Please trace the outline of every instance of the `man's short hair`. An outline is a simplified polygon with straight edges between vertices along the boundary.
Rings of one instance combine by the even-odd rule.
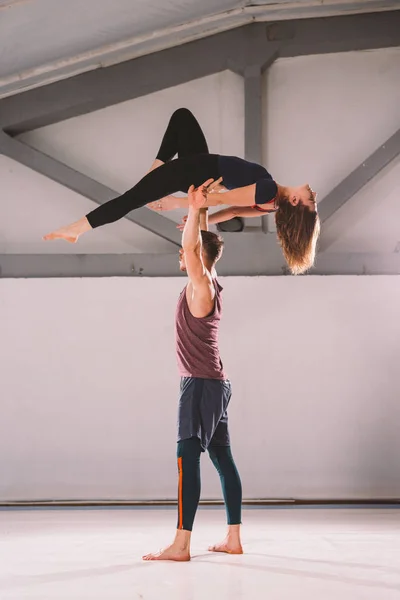
[[[223,238],[219,235],[212,232],[206,231],[201,231],[203,251],[206,255],[209,261],[211,261],[213,265],[219,260],[223,252],[224,242]]]

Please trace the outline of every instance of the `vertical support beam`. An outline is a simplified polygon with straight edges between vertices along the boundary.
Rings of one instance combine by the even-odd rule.
[[[263,97],[262,92],[262,66],[259,64],[245,67],[244,78],[245,76],[245,159],[262,165],[262,101]],[[261,217],[262,225],[262,229],[264,233],[268,233],[268,225],[267,216]]]
[[[262,158],[262,133],[261,129],[262,121],[262,87],[261,83],[262,77],[262,70],[260,65],[246,67],[245,72],[245,158],[250,161],[260,163]]]

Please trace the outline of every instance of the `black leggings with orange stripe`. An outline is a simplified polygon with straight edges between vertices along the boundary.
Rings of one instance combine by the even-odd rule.
[[[200,472],[200,458],[202,450],[200,440],[196,437],[179,441],[177,451],[179,480],[178,495],[178,521],[177,528],[192,531],[194,521],[200,498],[201,485]],[[229,446],[218,446],[210,445],[208,448],[209,456],[217,470],[220,477],[227,515],[227,521],[229,525],[241,524],[242,487],[240,478]]]

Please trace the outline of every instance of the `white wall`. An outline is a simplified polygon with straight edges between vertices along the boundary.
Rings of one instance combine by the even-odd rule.
[[[174,305],[183,280],[113,279],[103,280],[0,280],[0,397],[2,412],[0,423],[0,499],[77,498],[174,498],[176,490],[175,463],[175,424],[178,383],[174,357],[173,328]],[[399,384],[398,368],[400,279],[396,277],[308,277],[300,278],[226,278],[226,312],[221,334],[223,357],[235,388],[230,415],[234,452],[242,474],[245,497],[388,497],[400,495]],[[264,162],[277,180],[290,184],[309,180],[321,198],[400,126],[400,49],[385,50],[283,59],[273,65],[266,79],[266,118]],[[23,135],[25,141],[121,192],[148,169],[171,111],[186,105],[197,114],[213,152],[243,155],[243,80],[227,71]],[[170,244],[124,220],[83,238],[78,247],[41,242],[42,234],[89,211],[94,203],[1,156],[0,252],[170,252]],[[393,252],[398,246],[400,162],[396,161],[331,219],[322,232],[334,251]],[[204,460],[203,497],[219,496],[218,481],[211,466]],[[264,306],[271,301],[274,308],[266,312]]]
[[[175,303],[183,282],[178,279],[109,279],[0,280],[0,304],[1,324],[0,349],[1,378],[0,463],[0,499],[153,498],[174,498],[176,492],[175,429],[178,382],[174,355],[173,322]],[[398,361],[400,340],[400,277],[369,277],[229,278],[221,280],[225,288],[225,313],[221,333],[222,355],[234,389],[230,414],[233,449],[243,480],[245,497],[358,498],[400,496],[400,438],[398,434],[400,385]],[[219,482],[206,456],[203,460],[203,498],[220,496]]]

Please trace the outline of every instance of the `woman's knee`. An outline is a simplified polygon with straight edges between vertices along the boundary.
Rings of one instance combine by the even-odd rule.
[[[192,112],[188,109],[184,107],[182,107],[176,110],[175,110],[171,117],[171,119],[183,121],[186,121],[195,119],[195,118]]]

